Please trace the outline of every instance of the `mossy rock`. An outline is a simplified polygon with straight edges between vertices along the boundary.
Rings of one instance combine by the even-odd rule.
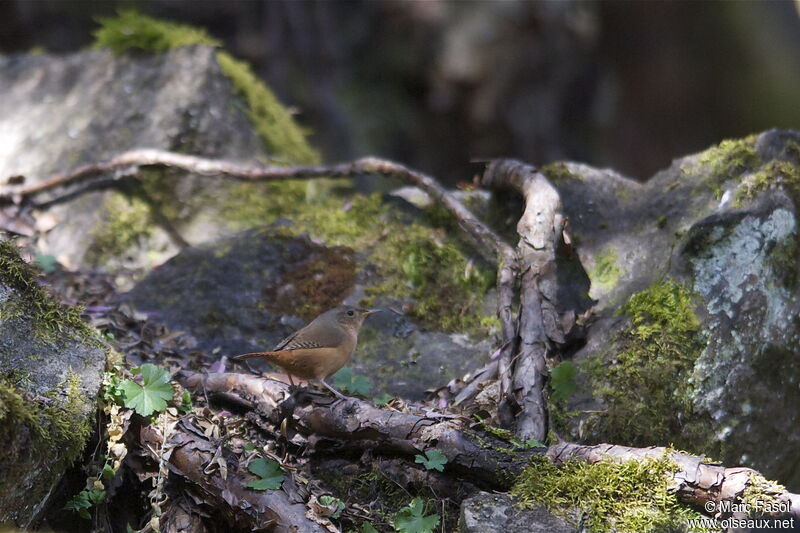
[[[791,362],[800,354],[800,331],[796,255],[799,237],[796,212],[800,189],[800,133],[788,131],[773,131],[724,142],[699,154],[683,157],[642,185],[610,172],[568,162],[552,167],[569,221],[569,236],[577,235],[577,251],[592,281],[591,295],[598,300],[586,344],[574,357],[581,370],[578,393],[554,410],[560,428],[578,440],[647,446],[673,443],[694,453],[709,453],[727,463],[754,467],[798,490],[800,480],[794,456],[787,452],[787,443],[800,442],[800,431],[794,431],[793,410],[785,407],[800,399],[796,386],[800,373]]]
[[[374,244],[360,248],[319,244],[287,221],[248,230],[200,247],[188,249],[155,270],[122,298],[173,328],[189,332],[207,352],[229,355],[272,348],[278,341],[325,310],[345,302],[355,305],[385,308],[385,312],[369,317],[361,331],[352,369],[372,379],[376,396],[384,392],[414,399],[422,398],[426,389],[436,387],[473,369],[492,351],[486,333],[496,326],[491,319],[492,303],[487,304],[487,267],[470,258],[459,241],[432,244],[431,238],[447,239],[447,233],[417,222],[403,222],[401,214],[375,196],[341,215],[352,232],[339,234],[341,240],[329,239],[354,245],[361,239]],[[367,212],[382,218],[361,226],[347,224],[347,217],[361,218]],[[464,278],[468,263],[478,273]],[[395,235],[380,237],[388,227]],[[322,227],[335,231],[326,218]],[[432,245],[435,253],[420,257]]]
[[[77,310],[62,307],[36,283],[34,272],[20,257],[16,248],[11,242],[0,242],[0,428],[0,523],[12,522],[23,528],[34,525],[40,520],[47,505],[47,497],[67,467],[80,455],[91,432],[95,402],[100,386],[105,363],[105,353],[96,332],[81,320]]]
[[[562,518],[572,526],[598,533],[652,533],[683,530],[689,520],[701,519],[703,515],[688,505],[678,501],[674,488],[673,474],[679,469],[678,465],[665,455],[664,457],[621,461],[610,458],[590,464],[575,458],[557,466],[545,456],[534,457],[518,478],[510,493],[517,508],[537,510],[540,514],[542,505],[551,513]]]
[[[25,175],[27,184],[37,183],[55,173],[105,159],[129,149],[152,148],[252,163],[313,164],[320,158],[306,140],[307,132],[297,124],[293,116],[247,66],[218,48],[218,43],[201,30],[162,21],[125,11],[117,17],[102,20],[94,50],[65,56],[39,55],[0,59],[0,88],[6,96],[0,104],[0,127],[14,133],[5,141],[9,156],[0,163],[1,175]],[[237,204],[227,192],[233,188],[250,191],[244,198],[253,198],[261,189],[220,177],[201,176],[176,171],[145,169],[134,177],[117,181],[118,192],[94,191],[49,210],[60,222],[46,237],[43,247],[67,266],[150,267],[174,255],[186,243],[194,244],[235,231],[220,213]],[[23,88],[29,79],[41,79],[34,92]],[[99,179],[120,178],[109,174]]]

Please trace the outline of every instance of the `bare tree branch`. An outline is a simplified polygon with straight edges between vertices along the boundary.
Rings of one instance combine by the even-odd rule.
[[[464,230],[478,245],[478,250],[491,261],[495,261],[503,243],[499,236],[479,220],[458,200],[432,177],[398,163],[380,158],[368,157],[340,164],[325,166],[273,166],[251,165],[153,149],[139,149],[121,153],[105,161],[88,164],[63,173],[59,173],[32,185],[5,185],[0,188],[0,203],[20,202],[46,192],[78,184],[101,174],[124,170],[126,175],[135,172],[135,167],[158,166],[180,169],[200,175],[220,175],[244,181],[256,181],[298,179],[320,177],[341,177],[375,173],[394,176],[403,181],[421,188],[455,216]]]
[[[186,385],[195,390],[203,390],[212,398],[215,394],[240,396],[253,404],[256,412],[269,424],[279,425],[288,415],[294,428],[307,437],[314,436],[316,447],[334,452],[338,449],[370,449],[380,454],[414,456],[433,446],[442,451],[448,458],[446,473],[469,480],[489,490],[508,490],[515,479],[529,463],[530,457],[544,455],[556,464],[571,460],[580,460],[593,463],[603,460],[642,460],[667,455],[679,466],[673,475],[677,496],[682,502],[705,508],[706,502],[713,502],[718,509],[722,501],[737,502],[759,472],[743,467],[732,468],[705,461],[704,457],[695,456],[660,447],[637,448],[608,444],[586,445],[567,443],[532,449],[511,449],[508,442],[498,440],[490,434],[479,429],[471,429],[465,419],[441,418],[432,413],[409,413],[380,408],[361,400],[332,401],[328,398],[296,405],[289,415],[281,406],[289,397],[288,386],[275,380],[241,374],[192,375]],[[791,514],[800,517],[800,495],[783,491],[772,495],[780,501],[791,502]]]

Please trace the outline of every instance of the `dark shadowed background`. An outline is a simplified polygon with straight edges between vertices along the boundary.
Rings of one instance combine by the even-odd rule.
[[[38,52],[68,53],[90,45],[97,16],[113,15],[119,8],[134,8],[151,15],[203,26],[237,56],[250,61],[286,104],[296,108],[300,122],[314,131],[312,140],[331,162],[368,154],[386,156],[433,173],[450,183],[469,179],[475,170],[469,160],[510,155],[539,165],[557,159],[576,159],[597,166],[609,166],[642,180],[680,155],[702,149],[721,140],[771,128],[800,128],[800,19],[795,2],[580,2],[308,1],[134,1],[6,0],[0,4],[0,49],[3,53]]]

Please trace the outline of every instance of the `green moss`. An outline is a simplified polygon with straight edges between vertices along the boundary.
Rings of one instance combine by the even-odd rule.
[[[550,181],[556,183],[560,181],[564,181],[574,179],[580,179],[579,177],[571,172],[566,164],[562,162],[554,162],[546,165],[540,168],[541,173],[545,175]]]
[[[50,456],[64,466],[68,466],[80,455],[91,432],[91,426],[85,412],[86,404],[80,388],[80,379],[71,371],[65,383],[49,392],[40,399],[25,399],[14,385],[7,381],[0,379],[0,422],[4,427],[23,426],[28,428],[39,451],[37,455],[41,458]]]
[[[671,488],[673,475],[679,466],[666,456],[638,461],[618,461],[605,460],[592,464],[577,460],[571,460],[558,467],[545,457],[538,456],[532,459],[530,465],[522,472],[510,493],[524,509],[544,504],[551,512],[569,518],[576,507],[579,511],[578,516],[587,515],[585,525],[593,532],[607,532],[612,531],[642,533],[654,531],[679,530],[686,526],[686,520],[701,518],[700,514],[678,501]]]
[[[671,281],[654,284],[647,289],[632,296],[619,311],[629,316],[629,325],[614,337],[614,356],[606,359],[601,355],[590,358],[584,366],[595,395],[603,400],[607,408],[596,421],[603,438],[611,442],[636,446],[644,446],[671,442],[690,450],[712,453],[712,449],[697,450],[709,439],[709,422],[693,412],[692,390],[689,380],[696,360],[705,346],[700,329],[700,323],[692,308],[692,295],[686,288]]]
[[[698,169],[706,175],[707,183],[717,200],[722,196],[724,183],[729,180],[737,178],[746,172],[757,168],[761,163],[761,159],[755,148],[757,136],[752,135],[741,139],[724,140],[718,145],[707,150],[700,155],[697,161]]]
[[[293,163],[315,164],[319,162],[319,154],[308,145],[305,138],[306,132],[297,126],[287,109],[281,105],[274,94],[257,77],[246,63],[237,60],[225,52],[217,52],[217,60],[223,72],[231,81],[236,91],[243,97],[247,104],[247,111],[256,131],[265,143],[270,154],[284,158]]]
[[[385,265],[389,270],[399,266],[399,272],[393,270],[391,278],[396,282],[389,288],[389,292],[401,295],[405,293],[416,301],[411,314],[423,321],[429,316],[438,317],[438,327],[447,331],[474,329],[480,325],[482,317],[476,313],[481,307],[485,293],[493,285],[493,275],[486,269],[474,264],[465,257],[463,250],[451,243],[440,243],[430,240],[430,230],[413,224],[405,234],[392,236],[387,240],[390,246],[385,252],[395,249],[397,255],[391,260],[399,262]]]
[[[745,178],[736,190],[734,205],[740,207],[768,189],[779,187],[785,189],[792,198],[796,206],[800,206],[800,165],[794,162],[779,160],[774,160],[765,164],[755,173]]]
[[[616,250],[613,248],[607,248],[599,252],[595,257],[595,266],[590,270],[589,275],[592,285],[603,287],[612,287],[616,285],[622,273],[622,271],[618,264]]]
[[[307,234],[330,245],[345,246],[364,254],[368,262],[375,266],[380,283],[368,286],[362,305],[372,305],[376,297],[385,296],[411,300],[409,314],[425,326],[446,331],[471,331],[484,328],[483,303],[485,295],[494,283],[494,272],[487,264],[470,259],[468,245],[460,238],[459,230],[439,214],[424,212],[420,222],[406,223],[402,213],[389,204],[384,204],[378,194],[366,196],[355,195],[347,189],[345,180],[326,180],[330,186],[330,195],[308,196],[306,184],[298,182],[259,184],[257,195],[250,187],[238,186],[231,191],[230,206],[222,210],[234,224],[243,227],[274,222],[283,218],[291,220],[294,224],[284,226],[283,231],[290,235]],[[430,221],[437,221],[445,227],[434,225]]]
[[[759,474],[752,473],[743,492],[739,497],[741,501],[747,504],[753,509],[760,509],[767,505],[776,504],[780,503],[779,496],[785,492],[785,487],[773,481],[768,480]]]
[[[318,162],[320,156],[307,143],[305,137],[306,133],[294,122],[289,111],[281,105],[272,91],[255,75],[247,64],[237,60],[225,52],[219,51],[215,57],[223,73],[230,79],[235,91],[242,96],[247,105],[246,110],[256,132],[261,138],[272,156],[285,159],[289,162],[311,164]],[[95,39],[94,48],[108,48],[117,53],[133,51],[159,53],[185,46],[200,45],[219,47],[221,43],[209,35],[205,30],[186,25],[177,24],[152,18],[132,10],[123,10],[115,17],[99,18],[100,28],[94,32]]]
[[[79,308],[72,308],[59,304],[37,283],[34,269],[20,257],[18,249],[12,242],[2,241],[0,245],[0,281],[16,291],[0,308],[0,319],[4,320],[25,315],[31,320],[32,328],[37,339],[43,342],[54,343],[58,340],[72,337],[94,345],[101,345],[96,331],[81,319]]]
[[[101,27],[93,32],[95,40],[93,48],[97,49],[108,48],[117,53],[135,51],[160,53],[180,47],[200,44],[218,48],[221,43],[209,35],[205,30],[186,25],[178,24],[160,20],[140,14],[134,10],[121,10],[116,17],[104,17],[97,19]]]
[[[146,202],[137,197],[130,197],[118,192],[114,192],[105,199],[103,205],[103,216],[105,223],[96,225],[92,232],[91,246],[87,252],[87,261],[96,264],[103,262],[106,258],[118,256],[128,251],[142,239],[148,238],[152,234],[151,215],[150,208]]]

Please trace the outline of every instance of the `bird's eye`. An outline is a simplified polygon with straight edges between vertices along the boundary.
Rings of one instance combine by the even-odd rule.
[[[355,314],[353,310],[349,310],[347,313],[348,316],[354,316],[354,314]]]

